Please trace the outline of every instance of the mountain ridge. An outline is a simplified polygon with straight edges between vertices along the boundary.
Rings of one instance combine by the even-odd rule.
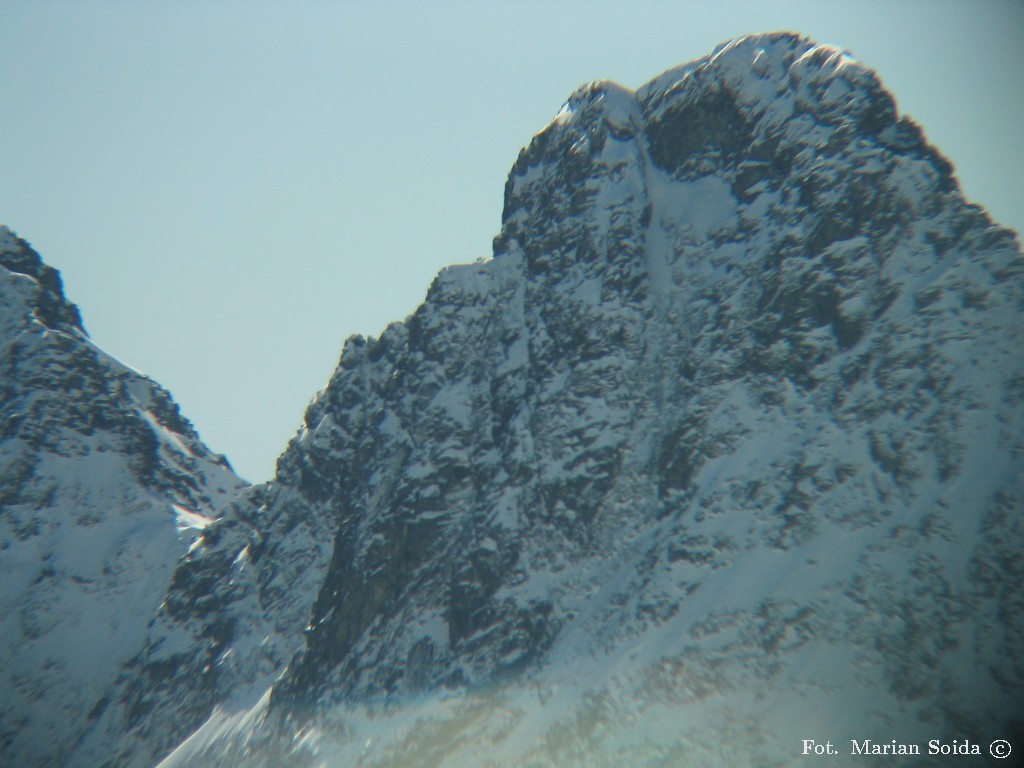
[[[889,734],[988,729],[977,712],[1010,711],[1020,677],[1012,632],[996,616],[1014,616],[989,535],[1020,499],[1019,421],[992,389],[1017,399],[1013,276],[1022,270],[1016,238],[961,199],[950,164],[931,148],[871,72],[836,51],[791,34],[740,38],[634,92],[600,80],[581,88],[520,155],[506,183],[504,223],[491,261],[443,270],[417,312],[376,339],[350,338],[332,381],[307,412],[304,430],[280,462],[277,482],[296,489],[314,506],[333,506],[341,524],[302,651],[254,714],[290,733],[311,731],[308,759],[339,752],[369,765],[391,764],[404,739],[423,748],[431,739],[428,725],[391,737],[363,723],[382,745],[368,755],[345,723],[362,720],[359,702],[417,700],[424,690],[479,690],[502,680],[531,680],[557,702],[570,670],[589,669],[572,704],[467,723],[455,710],[436,725],[462,734],[435,758],[447,766],[491,760],[494,753],[456,745],[498,739],[496,750],[563,764],[567,756],[536,739],[583,715],[590,694],[643,720],[667,699],[672,717],[707,728],[715,712],[755,755],[783,761],[799,729],[783,712],[768,713],[757,697],[787,701],[790,716]],[[302,749],[264,725],[246,733],[278,760],[301,760]],[[664,731],[634,754],[683,756],[696,730],[674,739]],[[613,679],[601,666],[618,664],[651,687],[665,664],[672,682],[664,691]],[[218,760],[231,751],[198,737],[183,755]],[[1019,527],[1008,523],[1003,553],[1019,547]],[[980,673],[978,658],[998,658],[999,674]],[[777,738],[753,732],[759,720],[776,722]],[[992,640],[967,639],[982,625]],[[629,736],[609,725],[609,742]],[[914,609],[914,593],[932,601]]]
[[[65,298],[59,272],[45,264],[29,244],[4,227],[0,229],[0,435],[0,572],[4,580],[0,625],[7,642],[0,651],[0,757],[14,765],[57,765],[69,759],[90,718],[120,673],[120,666],[141,650],[147,626],[166,593],[174,567],[191,542],[190,532],[210,523],[219,504],[242,484],[223,457],[208,450],[167,392],[151,380],[121,364],[93,345],[84,329],[78,308]]]
[[[583,86],[520,154],[506,184],[503,223],[490,260],[442,270],[418,310],[374,339],[350,338],[328,385],[312,402],[271,483],[243,490],[190,547],[147,634],[78,746],[74,764],[141,766],[178,747],[161,765],[397,765],[796,764],[800,737],[996,738],[1021,730],[1020,582],[1022,471],[1021,253],[1015,237],[961,198],[950,164],[928,145],[871,71],[796,34],[741,37],[632,91],[602,80]]]

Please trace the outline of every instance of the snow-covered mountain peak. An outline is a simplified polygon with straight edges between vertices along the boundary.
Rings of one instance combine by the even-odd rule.
[[[4,227],[0,232],[0,583],[0,721],[0,763],[7,765],[66,765],[76,752],[76,742],[110,702],[105,696],[129,660],[144,649],[147,629],[167,593],[175,565],[193,543],[195,531],[217,516],[220,505],[244,485],[221,456],[211,453],[162,387],[104,353],[85,335],[77,308],[65,298],[60,277],[26,242]]]
[[[874,72],[855,61],[849,54],[832,46],[822,45],[794,33],[781,32],[740,37],[726,43],[704,58],[669,70],[637,90],[637,99],[646,109],[655,108],[665,101],[698,100],[709,92],[728,92],[738,104],[755,112],[765,110],[775,119],[785,118],[785,108],[805,108],[823,116],[839,107],[851,110],[850,116],[855,117],[858,110],[876,96],[883,95],[891,101]]]
[[[612,126],[620,130],[639,127],[642,117],[633,91],[613,81],[607,80],[597,80],[582,86],[568,99],[552,122],[558,125],[586,125],[596,119],[604,119]]]
[[[692,243],[731,240],[781,205],[820,209],[837,204],[844,215],[819,222],[806,244],[816,252],[849,236],[875,209],[913,209],[957,188],[950,164],[926,143],[921,131],[910,119],[898,117],[894,101],[873,72],[838,50],[787,32],[737,38],[703,59],[672,69],[634,92],[608,81],[594,81],[577,90],[547,127],[520,154],[506,185],[502,232],[495,244],[495,254],[519,253],[533,272],[576,263],[582,279],[593,279],[611,257],[620,272],[658,271],[642,249],[618,247],[627,240],[638,245],[660,227],[669,239],[685,236],[678,226],[685,218]],[[586,212],[569,218],[540,238],[535,225],[546,211]],[[633,278],[621,284],[637,287]]]
[[[415,313],[375,338],[350,338],[330,382],[311,404],[271,483],[250,489],[225,507],[180,561],[141,650],[106,696],[76,754],[79,764],[140,767],[187,738],[165,765],[555,766],[630,765],[797,765],[800,739],[1007,739],[1024,702],[1024,614],[1021,610],[1024,402],[1024,262],[1015,238],[962,198],[949,167],[866,69],[839,52],[788,33],[741,38],[632,92],[603,80],[582,87],[518,157],[507,182],[502,226],[491,260],[444,269]]]
[[[0,289],[4,294],[0,301],[10,309],[0,323],[17,323],[21,321],[21,312],[13,308],[15,303],[30,312],[33,318],[47,328],[86,336],[78,308],[65,298],[61,277],[57,270],[43,263],[41,258],[28,244],[5,225],[0,225],[0,265],[3,269],[4,282]]]
[[[871,72],[838,51],[787,33],[740,38],[633,91],[599,80],[579,88],[518,158],[506,183],[503,221],[491,261],[444,269],[417,312],[376,339],[352,340],[258,507],[245,514],[259,526],[259,584],[282,578],[268,554],[316,530],[336,529],[330,561],[308,557],[324,574],[302,650],[261,704],[235,723],[217,715],[168,764],[224,760],[264,718],[271,764],[293,756],[295,725],[313,720],[307,758],[341,764],[414,765],[441,730],[458,734],[430,758],[439,765],[612,764],[784,764],[812,719],[821,733],[981,735],[1004,721],[1024,686],[1011,593],[1018,578],[1001,566],[1024,547],[1020,525],[1009,518],[1022,499],[1021,445],[1021,255],[1014,237],[961,198],[950,169]],[[269,602],[255,589],[239,599],[228,566],[244,538],[225,536],[207,561],[181,566],[197,584],[218,580],[219,614],[185,623],[201,638],[232,617],[263,616]],[[505,690],[477,719],[463,719],[457,694],[421,722],[416,697],[441,690],[487,690]],[[397,708],[384,733],[368,725],[363,706],[384,700]]]
[[[0,224],[0,252],[3,252],[15,249],[18,238],[16,234],[10,229],[8,225]]]

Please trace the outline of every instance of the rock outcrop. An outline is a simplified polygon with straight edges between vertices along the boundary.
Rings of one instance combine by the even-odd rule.
[[[24,766],[63,766],[74,762],[78,742],[107,704],[106,694],[122,673],[122,665],[142,651],[150,623],[168,591],[175,568],[200,530],[211,523],[220,504],[245,485],[223,457],[208,450],[168,394],[150,379],[116,361],[92,344],[83,327],[78,309],[65,298],[59,274],[8,229],[0,228],[0,617],[0,764]]]

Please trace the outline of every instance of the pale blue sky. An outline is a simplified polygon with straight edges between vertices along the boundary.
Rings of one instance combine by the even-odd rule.
[[[878,71],[904,111],[922,123],[928,136],[954,162],[968,198],[985,205],[998,220],[1019,230],[1024,226],[1024,151],[1020,140],[1024,111],[1024,3],[1013,0],[947,0],[768,2],[527,2],[31,2],[0,0],[0,218],[59,268],[95,342],[168,387],[211,448],[224,452],[249,480],[266,480],[314,392],[326,383],[347,335],[376,333],[415,310],[440,267],[485,256],[499,228],[504,179],[521,146],[546,124],[577,85],[605,77],[633,87],[740,34],[789,29],[841,47]]]

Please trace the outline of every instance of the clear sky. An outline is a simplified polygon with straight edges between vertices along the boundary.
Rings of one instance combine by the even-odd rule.
[[[780,1],[569,2],[219,2],[215,0],[88,2],[0,0],[0,220],[27,239],[59,270],[96,343],[168,387],[212,449],[227,453],[240,473],[254,481],[267,479],[314,392],[326,383],[347,335],[375,334],[414,311],[439,268],[489,255],[491,238],[499,231],[504,180],[521,147],[550,120],[577,85],[602,77],[635,88],[671,66],[700,57],[725,40],[742,34],[789,29],[843,48],[874,69],[936,145],[953,161],[967,196],[1019,231],[1024,227],[1024,4],[1018,0]]]

